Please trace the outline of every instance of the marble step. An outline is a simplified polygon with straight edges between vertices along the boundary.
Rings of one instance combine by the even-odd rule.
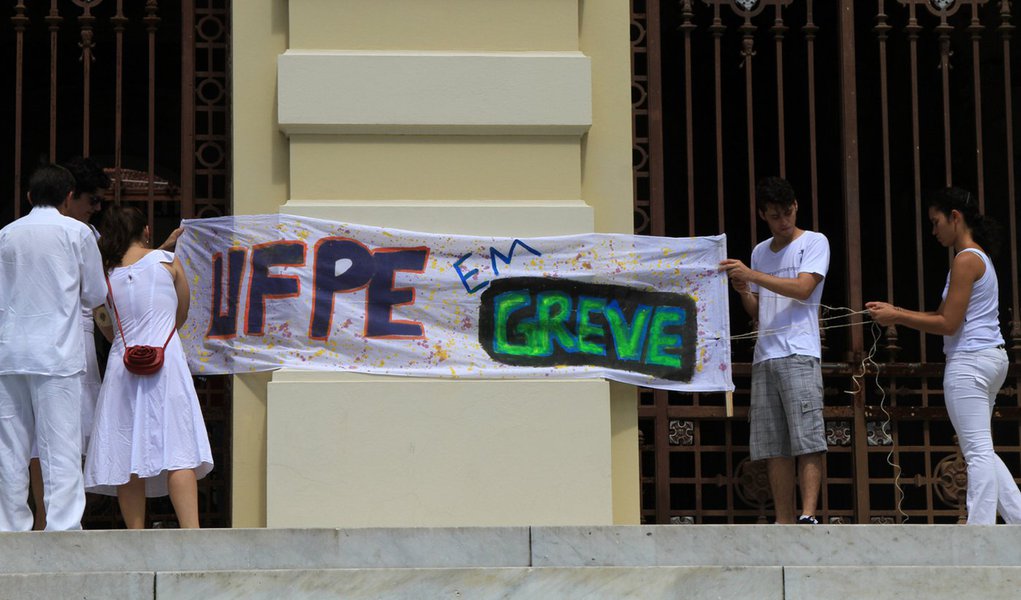
[[[520,599],[616,599],[654,600],[663,599],[806,600],[837,598],[959,600],[963,598],[1016,599],[1021,589],[1021,567],[702,567],[554,567],[423,568],[251,570],[187,572],[50,573],[0,575],[0,598],[80,598],[178,600],[208,599],[291,600],[342,598],[353,600],[417,600],[425,598]]]
[[[1021,526],[909,525],[679,525],[667,526],[597,527],[532,527],[531,532],[532,566],[822,566],[1021,566]]]
[[[810,567],[845,566],[951,566],[998,567],[1021,566],[1021,527],[943,525],[929,526],[857,525],[813,526],[740,525],[666,526],[346,529],[274,529],[107,531],[0,533],[0,574],[189,571],[233,571],[276,569],[565,567],[735,567],[758,566]]]

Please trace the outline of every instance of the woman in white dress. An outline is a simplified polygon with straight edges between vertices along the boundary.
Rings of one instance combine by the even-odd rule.
[[[148,249],[149,233],[145,217],[136,208],[109,206],[101,228],[100,248],[109,278],[113,302],[107,297],[107,310],[114,319],[114,340],[99,398],[85,468],[86,491],[117,496],[127,528],[144,528],[146,498],[169,495],[181,528],[199,528],[196,482],[212,469],[213,463],[205,426],[183,348],[176,331],[186,320],[189,303],[188,285],[182,265],[170,252]],[[163,368],[151,375],[137,375],[127,371],[123,363],[125,345],[163,346],[166,341]],[[117,328],[118,317],[123,334]]]

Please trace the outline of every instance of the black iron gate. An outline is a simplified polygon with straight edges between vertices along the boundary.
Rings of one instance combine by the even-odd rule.
[[[1005,249],[995,262],[1001,285],[1001,318],[1013,365],[999,399],[993,427],[997,449],[1013,473],[1021,475],[1021,331],[1019,297],[1016,128],[1020,54],[1012,38],[1016,13],[1010,1],[912,0],[814,2],[810,0],[632,0],[635,231],[655,235],[727,235],[730,255],[744,259],[767,232],[756,220],[752,190],[758,177],[777,174],[787,177],[799,192],[801,225],[827,234],[833,255],[823,300],[825,324],[823,347],[828,451],[820,513],[826,522],[956,522],[963,514],[965,473],[943,405],[941,339],[909,330],[874,330],[857,317],[839,318],[871,299],[891,299],[906,307],[934,310],[948,265],[947,252],[929,239],[922,194],[950,183],[974,190],[985,212],[1004,225]],[[747,412],[752,343],[734,343],[736,418],[726,418],[721,394],[687,395],[645,390],[640,394],[642,521],[660,523],[762,522],[770,517],[771,499],[763,468],[747,460]],[[732,302],[732,330],[737,335],[751,328],[738,303]]]
[[[0,41],[6,50],[6,92],[0,100],[0,112],[9,119],[0,147],[0,178],[12,200],[0,205],[0,223],[6,224],[28,211],[25,189],[28,176],[40,162],[61,162],[76,154],[93,158],[112,175],[114,201],[136,205],[148,215],[155,239],[164,239],[183,218],[220,215],[229,213],[229,91],[228,70],[229,0],[181,0],[177,2],[122,0],[11,0],[8,19],[0,22]],[[202,526],[230,526],[230,461],[231,425],[229,378],[201,377],[195,378],[217,468],[199,484]],[[88,528],[109,528],[121,526],[115,503],[104,497],[90,496],[83,525]],[[150,502],[149,523],[173,527],[174,513],[169,501]]]

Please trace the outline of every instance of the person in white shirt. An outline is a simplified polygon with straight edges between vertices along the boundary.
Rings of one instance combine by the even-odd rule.
[[[967,466],[967,524],[991,525],[996,523],[997,511],[1008,524],[1021,524],[1021,492],[1005,464],[994,451],[991,428],[991,420],[996,397],[1006,378],[1009,363],[1000,327],[998,310],[999,294],[997,277],[989,255],[995,255],[999,245],[996,224],[979,212],[977,199],[968,191],[951,186],[931,195],[928,213],[934,235],[941,245],[955,251],[942,295],[942,301],[936,312],[922,312],[903,309],[884,302],[867,302],[866,306],[873,320],[884,326],[901,325],[929,333],[943,335],[946,358],[944,377],[944,396],[949,418],[957,434],[961,451]]]
[[[27,502],[29,483],[29,460],[33,441],[37,444],[46,493],[47,530],[80,530],[85,501],[81,463],[80,385],[85,366],[81,320],[82,308],[102,305],[106,292],[100,255],[92,230],[83,223],[60,214],[58,207],[70,199],[75,182],[68,170],[52,164],[40,167],[29,180],[29,201],[34,205],[31,212],[0,230],[0,452],[5,460],[0,461],[0,531],[26,531],[32,529],[33,517]]]
[[[75,185],[72,196],[58,208],[61,214],[75,219],[87,225],[98,239],[98,231],[90,222],[93,216],[100,210],[105,193],[110,186],[110,178],[96,162],[89,158],[73,157],[62,164],[74,177]],[[83,305],[81,318],[86,368],[83,375],[81,405],[82,448],[83,454],[87,449],[89,436],[91,431],[95,407],[101,384],[101,378],[95,342],[93,309]],[[46,521],[43,483],[37,448],[33,447],[32,458],[30,464],[30,484],[34,506],[34,530],[44,530]],[[97,312],[96,319],[102,316]]]
[[[738,259],[728,259],[720,262],[749,315],[758,321],[758,335],[754,352],[751,390],[749,451],[751,460],[766,460],[768,478],[773,496],[777,523],[817,524],[815,515],[822,476],[822,457],[827,448],[823,416],[823,391],[818,313],[830,256],[828,240],[822,233],[799,229],[796,224],[798,206],[792,185],[779,177],[768,177],[757,183],[756,194],[758,214],[768,224],[772,237],[758,244],[751,254],[751,269]],[[796,458],[802,505],[801,516],[797,518],[794,489]]]

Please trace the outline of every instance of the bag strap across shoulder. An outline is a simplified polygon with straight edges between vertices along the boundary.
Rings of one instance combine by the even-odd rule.
[[[108,290],[108,297],[115,316],[116,323],[125,347],[128,348],[128,347],[119,316],[113,296],[112,288],[109,277],[104,268],[104,277],[105,277]],[[162,346],[164,351],[172,338],[176,327],[172,327],[167,339]]]

